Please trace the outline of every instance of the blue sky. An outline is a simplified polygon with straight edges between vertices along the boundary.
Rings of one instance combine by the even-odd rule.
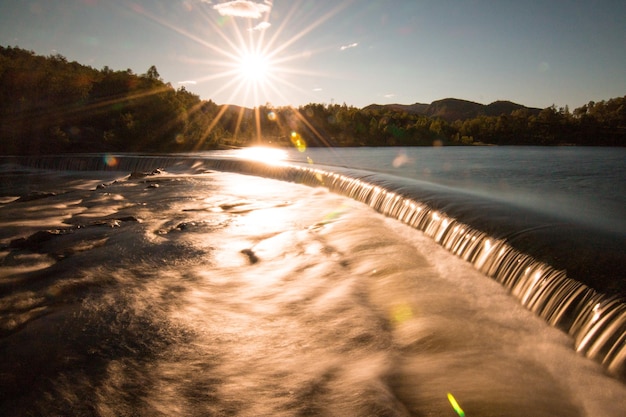
[[[346,104],[361,107],[374,103],[427,103],[450,96],[486,104],[496,100],[509,100],[532,107],[563,106],[578,107],[592,100],[596,101],[626,95],[626,2],[614,0],[539,1],[479,0],[470,1],[422,0],[276,0],[272,1],[142,0],[7,0],[0,3],[0,46],[16,46],[45,55],[59,53],[71,60],[100,69],[106,65],[115,70],[131,69],[140,74],[155,64],[162,78],[177,88],[181,86],[218,104],[296,106],[312,102]]]

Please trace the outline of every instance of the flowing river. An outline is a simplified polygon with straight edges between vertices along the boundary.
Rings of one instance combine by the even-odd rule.
[[[623,151],[551,149],[461,149],[308,150],[306,154],[291,153],[280,163],[247,161],[237,151],[175,156],[95,155],[3,160],[0,187],[0,415],[148,416],[171,415],[202,416],[621,416],[626,406],[624,323],[624,196]]]

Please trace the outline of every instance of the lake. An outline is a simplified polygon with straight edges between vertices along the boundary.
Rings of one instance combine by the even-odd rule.
[[[626,148],[536,147],[440,147],[418,148],[357,148],[341,149],[312,148],[303,153],[291,150],[288,156],[288,161],[305,162],[307,157],[317,164],[364,169],[443,185],[492,198],[505,200],[521,206],[543,210],[580,221],[604,226],[611,230],[626,234]]]

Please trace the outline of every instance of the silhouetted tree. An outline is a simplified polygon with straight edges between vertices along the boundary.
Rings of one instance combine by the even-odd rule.
[[[626,146],[626,96],[587,104],[570,112],[569,108],[552,106],[537,112],[517,106],[500,106],[501,112],[498,116],[483,114],[470,118],[431,117],[383,106],[360,109],[347,105],[311,103],[300,107],[275,107],[268,103],[255,109],[218,105],[210,100],[204,101],[181,86],[177,91],[168,83],[164,83],[154,65],[143,75],[135,75],[132,70],[116,71],[106,66],[99,70],[73,62],[58,54],[43,57],[19,48],[0,47],[0,154],[31,154],[90,151],[98,152],[116,151],[167,152],[211,149],[219,147],[269,143],[281,146],[291,146],[292,131],[309,146],[429,146],[436,142],[452,145],[466,145],[478,143],[509,145],[556,145],[560,144]],[[445,115],[444,108],[439,108],[437,114]]]
[[[145,75],[148,79],[155,80],[161,80],[160,75],[156,67],[157,66],[152,65],[148,70]]]

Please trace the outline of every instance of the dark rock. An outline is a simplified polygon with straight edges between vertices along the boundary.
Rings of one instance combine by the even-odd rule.
[[[49,241],[54,238],[65,234],[72,233],[72,229],[58,229],[54,230],[46,230],[38,231],[26,238],[21,238],[10,241],[9,247],[15,249],[23,249],[30,250],[35,252],[39,251],[44,243]]]
[[[222,210],[227,211],[237,208],[244,205],[248,204],[248,203],[241,201],[237,201],[239,202],[228,203],[224,203],[219,205],[219,206]]]
[[[131,173],[129,177],[129,179],[137,179],[144,178],[148,176],[152,176],[161,174],[163,172],[159,169],[156,169],[150,172],[142,172],[136,171]]]
[[[196,222],[181,222],[183,223],[179,223],[173,230],[177,230],[182,231],[189,229],[194,228],[197,226],[198,226]]]
[[[116,219],[102,219],[104,220],[99,220],[89,223],[88,226],[102,226],[114,228],[119,228],[121,225],[120,221]]]
[[[38,192],[34,192],[27,194],[29,195],[22,196],[16,200],[14,201],[17,202],[26,202],[45,198],[50,197],[58,195],[57,194],[53,192],[40,192],[36,191]]]
[[[130,221],[135,222],[140,222],[142,221],[134,216],[130,215],[128,216],[118,217],[114,220],[118,220],[122,222],[126,222]]]
[[[132,172],[129,177],[129,179],[138,179],[147,177],[149,174],[150,173],[140,172]]]
[[[244,249],[240,251],[242,252],[241,253],[247,256],[251,264],[256,264],[260,260],[256,255],[253,250],[249,249]]]

